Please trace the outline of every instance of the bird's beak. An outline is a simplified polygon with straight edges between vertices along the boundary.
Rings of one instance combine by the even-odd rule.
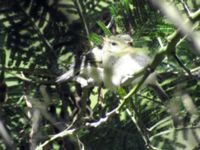
[[[105,44],[108,40],[108,37],[103,37],[103,41]]]

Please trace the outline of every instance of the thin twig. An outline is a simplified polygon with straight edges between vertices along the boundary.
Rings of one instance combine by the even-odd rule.
[[[135,116],[139,117],[137,114],[137,110],[133,109],[133,110],[132,114],[131,112],[127,107],[126,110],[127,114],[131,117],[131,119],[134,123],[135,125],[142,137],[145,142],[145,145],[150,145],[150,143],[148,137],[149,136],[145,126],[143,125],[142,121],[138,118],[139,119],[138,121],[134,115],[137,115]]]
[[[192,16],[190,11],[187,5],[184,1],[185,0],[180,0],[180,1],[182,4],[187,15],[189,19],[191,19],[191,15]]]
[[[164,46],[160,37],[157,38],[161,48],[164,48]]]
[[[42,150],[43,148],[44,147],[53,141],[57,139],[65,137],[65,136],[75,134],[73,133],[77,130],[75,129],[66,130],[68,129],[64,130],[61,132],[53,136],[48,140],[47,140],[43,143],[37,147],[36,146],[36,150]]]
[[[159,137],[163,135],[164,135],[174,132],[178,131],[182,131],[190,129],[191,130],[200,129],[200,126],[189,126],[185,127],[181,127],[169,129],[166,130],[153,135],[153,136],[150,137],[150,141],[152,141],[154,138]]]
[[[169,116],[165,118],[158,122],[148,129],[149,133],[150,132],[152,131],[165,122],[170,120],[171,118],[171,116]]]
[[[182,68],[186,71],[189,76],[192,76],[192,74],[189,69],[185,66],[177,56],[178,55],[174,54],[173,55],[175,59]]]
[[[80,4],[79,0],[74,0],[74,3],[76,7],[80,17],[83,23],[87,36],[89,35],[89,32],[88,25],[84,16],[81,5]]]

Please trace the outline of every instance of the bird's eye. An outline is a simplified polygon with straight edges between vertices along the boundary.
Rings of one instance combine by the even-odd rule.
[[[110,42],[112,46],[116,46],[118,44],[115,42]]]

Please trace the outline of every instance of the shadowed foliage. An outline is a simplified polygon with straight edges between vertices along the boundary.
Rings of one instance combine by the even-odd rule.
[[[76,150],[80,149],[91,150],[119,150],[168,149],[199,149],[200,130],[199,125],[200,90],[199,77],[199,49],[198,45],[199,33],[200,4],[198,0],[175,0],[168,5],[167,0],[161,6],[158,0],[41,0],[1,0],[0,5],[0,137],[0,149],[59,149]],[[80,84],[75,81],[69,81],[59,84],[55,82],[57,77],[70,68],[71,64],[75,64],[74,68],[79,69],[84,55],[95,46],[102,47],[102,36],[114,35],[128,33],[133,39],[132,45],[136,47],[148,47],[149,53],[153,60],[152,64],[149,64],[150,68],[158,73],[158,80],[170,99],[167,103],[163,104],[155,93],[148,87],[139,85],[134,92],[133,88],[137,86],[132,85],[112,91],[101,85],[97,85],[87,88],[82,88]],[[166,11],[162,6],[171,7],[177,11]],[[148,75],[149,68],[141,74]],[[182,22],[178,23],[179,14],[182,18]]]

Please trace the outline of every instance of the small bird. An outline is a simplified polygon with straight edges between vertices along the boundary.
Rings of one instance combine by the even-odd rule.
[[[75,81],[81,84],[82,88],[83,87],[98,85],[102,85],[103,81],[103,74],[104,70],[103,65],[102,59],[103,61],[103,52],[102,48],[96,47],[95,46],[92,50],[88,51],[85,55],[81,56],[81,60],[79,65],[75,64],[75,63],[70,66],[69,70],[64,73],[63,75],[59,76],[56,80],[57,83],[61,83],[66,81],[71,80]],[[133,42],[133,41],[129,34],[119,34],[117,35],[115,35],[115,37],[120,39],[125,42],[123,43],[130,44]]]
[[[95,47],[90,51],[81,57],[81,63],[78,68],[75,64],[71,65],[70,69],[62,75],[57,78],[56,82],[60,83],[69,80],[73,80],[81,84],[82,87],[85,87],[104,84],[105,87],[109,89],[114,90],[119,87],[123,87],[124,86],[133,84],[137,84],[141,77],[142,76],[136,76],[137,73],[145,67],[152,61],[148,54],[147,48],[139,48],[133,47],[129,44],[133,43],[132,39],[129,35],[125,34],[121,34],[117,35],[103,38],[104,40],[102,48]],[[146,79],[145,84],[149,85],[157,94],[161,100],[165,101],[169,99],[167,95],[157,81],[156,75],[155,71],[149,75],[150,76]]]
[[[115,36],[108,37],[104,37],[103,52],[103,66],[104,70],[103,75],[103,79],[105,87],[114,90],[118,87],[132,84],[136,84],[141,78],[141,76],[137,77],[136,74],[149,64],[150,64],[152,60],[151,59],[148,55],[147,48],[138,48],[132,47],[125,42],[119,38]],[[156,80],[156,73],[154,72],[149,75],[150,76],[146,79],[145,84],[150,85],[157,94],[161,100],[165,101],[169,99],[167,95]]]

